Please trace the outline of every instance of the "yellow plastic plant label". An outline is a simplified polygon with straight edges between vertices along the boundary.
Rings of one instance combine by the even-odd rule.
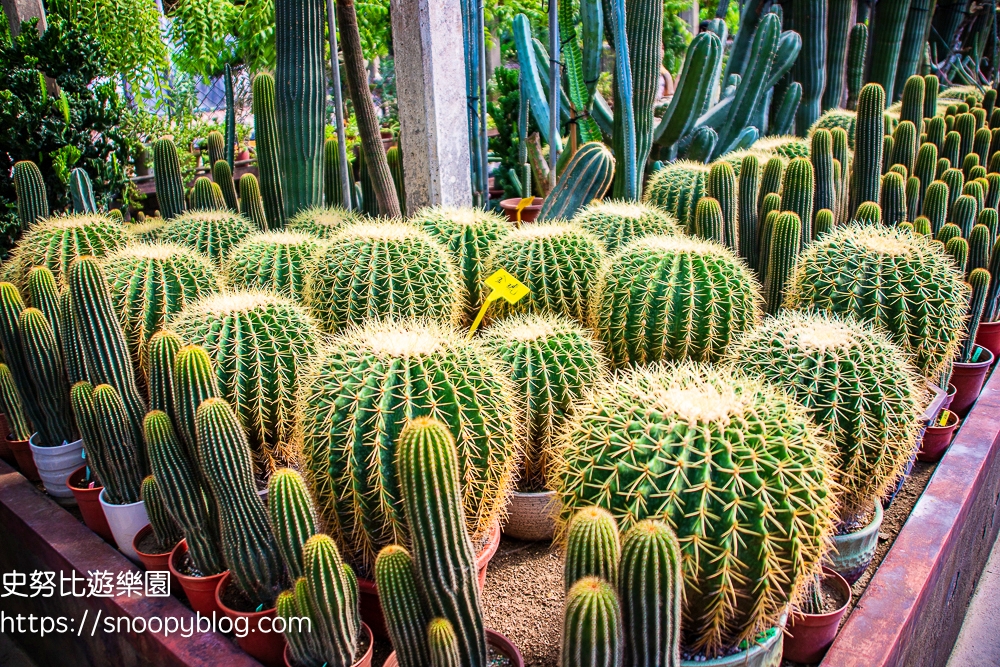
[[[516,222],[519,224],[521,221],[521,217],[523,209],[533,204],[534,198],[533,196],[531,197],[522,198],[519,202],[515,210],[516,216]]]
[[[512,304],[517,302],[529,293],[529,288],[512,275],[503,269],[499,269],[486,279],[485,284],[492,289],[486,297],[483,304],[470,328],[467,338],[471,339],[481,322],[490,304],[495,301],[502,298]]]

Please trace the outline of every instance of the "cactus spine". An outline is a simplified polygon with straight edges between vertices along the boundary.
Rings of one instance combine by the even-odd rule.
[[[614,587],[602,580],[594,577],[587,577],[577,582],[567,593],[560,667],[621,667],[623,663],[622,617]]]

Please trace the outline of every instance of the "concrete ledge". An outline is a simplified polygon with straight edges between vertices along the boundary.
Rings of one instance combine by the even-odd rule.
[[[76,631],[85,612],[91,620],[100,617],[176,617],[186,623],[193,623],[194,613],[174,598],[150,598],[141,596],[106,598],[59,596],[59,572],[74,573],[85,579],[90,571],[108,571],[115,573],[140,569],[43,494],[5,463],[0,462],[0,573],[16,572],[29,574],[35,570],[56,572],[56,597],[0,597],[0,609],[7,616],[19,614],[75,619],[72,633],[47,635],[11,633],[9,625],[0,631],[9,634],[38,664],[65,667],[86,667],[97,665],[170,667],[195,666],[260,667],[259,663],[245,654],[223,635],[212,633],[196,633],[190,637],[145,633],[104,633],[100,629],[90,637],[92,621],[88,620],[87,627],[78,638]]]
[[[1000,373],[994,372],[941,462],[851,616],[847,620],[820,666],[824,667],[940,667],[945,666],[963,621],[964,614],[1000,529],[997,513],[1000,483]]]

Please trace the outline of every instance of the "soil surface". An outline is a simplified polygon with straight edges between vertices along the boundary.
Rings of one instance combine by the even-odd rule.
[[[848,601],[846,596],[840,586],[835,584],[836,579],[830,579],[824,578],[821,582],[821,597],[822,603],[819,613],[826,614],[836,611],[845,605]]]
[[[258,611],[262,611],[261,605],[252,601],[247,594],[240,590],[231,579],[225,587],[220,597],[221,601],[227,608],[244,613],[249,613]]]
[[[170,552],[174,546],[165,549],[162,547],[153,532],[149,532],[136,544],[137,548],[141,553],[156,555]]]

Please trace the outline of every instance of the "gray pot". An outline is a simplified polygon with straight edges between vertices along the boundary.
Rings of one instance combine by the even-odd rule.
[[[851,584],[857,581],[867,569],[873,558],[877,546],[879,529],[883,519],[883,510],[881,502],[875,501],[875,514],[871,522],[861,530],[843,535],[837,535],[833,537],[834,550],[827,557],[827,566],[842,576]]]
[[[530,541],[544,541],[552,539],[555,529],[555,524],[559,511],[559,504],[553,491],[545,491],[531,493],[513,492],[508,507],[508,521],[503,530],[504,534],[519,540]]]
[[[746,650],[727,656],[704,661],[681,660],[681,667],[780,667],[782,659],[783,649],[784,626],[787,617],[783,615],[778,626],[771,630],[763,641]]]

